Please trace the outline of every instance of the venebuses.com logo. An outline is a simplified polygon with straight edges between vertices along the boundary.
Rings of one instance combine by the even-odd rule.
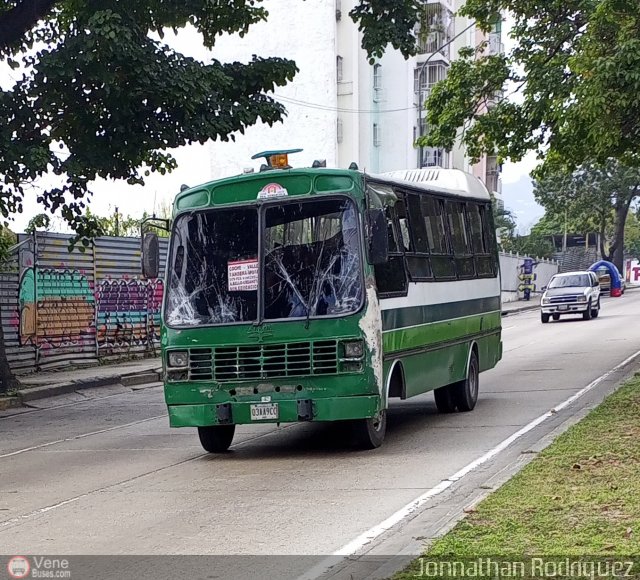
[[[8,562],[7,567],[8,573],[11,578],[17,579],[21,579],[25,578],[29,575],[31,568],[29,561],[26,557],[22,556],[13,556]]]
[[[7,569],[10,579],[23,579],[27,578],[50,579],[67,579],[71,578],[70,564],[68,559],[64,558],[54,558],[43,556],[31,556],[28,558],[24,556],[12,556],[7,563]]]

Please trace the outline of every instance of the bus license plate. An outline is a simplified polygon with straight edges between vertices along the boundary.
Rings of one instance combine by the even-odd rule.
[[[267,404],[254,404],[250,406],[251,418],[252,421],[269,420],[278,420],[278,403],[269,403]]]

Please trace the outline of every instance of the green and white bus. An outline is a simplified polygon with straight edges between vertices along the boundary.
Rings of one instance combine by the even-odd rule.
[[[456,170],[424,169],[369,176],[353,167],[347,170],[319,167],[291,169],[285,152],[273,151],[260,154],[268,160],[261,171],[223,179],[181,191],[175,200],[166,275],[162,335],[165,393],[171,427],[197,427],[202,445],[208,452],[223,452],[231,445],[236,424],[283,423],[310,421],[350,421],[355,442],[361,448],[377,448],[383,441],[390,398],[406,399],[432,390],[440,412],[471,411],[477,402],[479,373],[495,366],[502,354],[498,255],[489,194],[483,184],[473,176]],[[143,264],[147,275],[152,275],[158,261],[153,234],[145,234]]]

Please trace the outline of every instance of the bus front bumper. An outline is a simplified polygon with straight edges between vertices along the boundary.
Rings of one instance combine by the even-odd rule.
[[[305,421],[331,421],[370,418],[377,416],[381,409],[381,399],[378,395],[305,399],[282,399],[266,402],[251,401],[204,404],[169,405],[168,410],[171,427],[199,427],[228,424],[291,423]]]

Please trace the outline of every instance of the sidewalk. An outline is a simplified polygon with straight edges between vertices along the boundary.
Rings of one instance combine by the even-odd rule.
[[[118,364],[36,373],[19,377],[21,385],[17,392],[7,396],[0,396],[0,411],[8,408],[17,407],[34,400],[72,393],[86,389],[98,387],[117,386],[128,387],[161,381],[162,371],[162,364],[160,358],[152,358],[125,362]]]
[[[502,315],[505,316],[519,312],[530,310],[537,310],[540,306],[541,294],[533,294],[529,301],[521,300],[510,302],[502,302]]]

